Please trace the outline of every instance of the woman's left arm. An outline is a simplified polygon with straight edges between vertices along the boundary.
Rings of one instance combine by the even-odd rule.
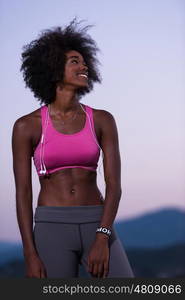
[[[114,118],[112,114],[102,109],[99,113],[101,113],[101,147],[103,151],[104,157],[103,161],[105,182],[106,186],[105,194],[104,207],[102,218],[99,227],[105,227],[111,230],[114,221],[117,213],[122,192],[121,185],[121,161],[119,148],[119,144],[118,133],[116,123]],[[101,233],[96,233],[96,238],[93,244],[88,258],[88,262],[89,272],[98,277],[106,277],[108,272],[109,249],[108,245],[108,241],[109,237],[105,234]]]
[[[114,118],[112,114],[104,110],[102,114],[103,115],[101,121],[102,125],[101,146],[103,151],[104,157],[103,161],[104,169],[105,185],[106,183],[105,195],[104,210],[100,225],[100,227],[105,227],[110,229],[115,219],[117,212],[122,192],[121,185],[121,161],[119,147],[118,133],[116,123]],[[100,233],[96,236],[103,236],[105,235]]]

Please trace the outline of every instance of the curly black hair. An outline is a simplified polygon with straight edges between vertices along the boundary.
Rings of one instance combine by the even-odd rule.
[[[77,22],[75,17],[69,25],[63,28],[58,26],[51,29],[42,30],[38,38],[27,45],[23,46],[21,71],[23,71],[23,77],[27,87],[29,87],[34,94],[34,97],[38,99],[41,103],[49,104],[55,100],[56,94],[56,88],[58,83],[62,82],[64,74],[64,70],[66,61],[66,53],[71,50],[78,51],[83,57],[88,68],[88,87],[78,88],[77,93],[79,98],[88,93],[93,89],[93,83],[97,82],[101,83],[101,77],[97,65],[100,63],[96,56],[97,51],[100,51],[95,42],[85,31],[94,25],[88,25],[81,29],[78,29],[78,24],[82,22]]]

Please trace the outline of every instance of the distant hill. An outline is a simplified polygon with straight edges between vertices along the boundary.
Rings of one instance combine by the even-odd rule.
[[[23,260],[22,246],[21,243],[17,243],[11,242],[0,241],[0,266],[12,260],[16,261],[19,260]]]
[[[126,248],[157,248],[169,246],[171,245],[185,243],[185,213],[179,210],[175,209],[164,209],[158,211],[141,216],[127,221],[123,221],[115,223],[115,227],[123,243]]]
[[[126,252],[133,271],[135,276],[135,277],[156,278],[185,278],[185,244],[174,245],[173,246],[159,249],[147,249],[143,248],[143,249],[139,248],[127,249]],[[80,277],[86,277],[86,273],[82,267],[80,269]]]
[[[115,227],[118,233],[120,239],[125,249],[136,277],[162,277],[166,278],[185,277],[185,214],[179,210],[169,209],[152,213],[127,221],[119,222],[115,223]],[[24,264],[22,251],[22,247],[20,243],[9,243],[1,241],[0,244],[0,277],[24,277]],[[86,277],[85,271],[80,266],[80,277]]]
[[[127,249],[126,252],[134,273],[135,277],[163,278],[185,278],[185,244],[180,244],[178,245],[172,245],[174,246],[158,249],[147,249],[143,248]],[[17,277],[21,278],[25,276],[25,268],[23,260],[13,258],[0,266],[0,278],[12,278]],[[79,271],[79,277],[88,277],[83,267],[80,266]]]
[[[24,264],[23,259],[22,246],[20,243],[6,242],[2,241],[1,243],[0,241],[0,277],[23,277],[24,271]]]
[[[143,248],[128,249],[127,252],[128,257],[133,269],[134,273],[136,277],[144,277],[167,278],[176,278],[178,277],[185,278],[185,243],[181,244],[173,245],[168,247],[157,249],[147,249]]]

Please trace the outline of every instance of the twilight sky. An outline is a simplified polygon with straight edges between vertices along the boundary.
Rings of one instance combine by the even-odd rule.
[[[122,188],[123,192],[116,220],[127,219],[161,208],[174,207],[185,211],[185,113],[185,54],[185,2],[181,0],[131,0],[99,1],[71,0],[9,1],[1,0],[0,6],[1,62],[0,76],[2,101],[0,134],[1,138],[1,179],[0,240],[19,240],[20,236],[18,230],[15,211],[15,191],[12,167],[11,140],[12,128],[16,119],[38,108],[39,104],[30,91],[25,87],[20,69],[22,47],[37,37],[41,30],[53,27],[66,25],[76,16],[87,21],[81,24],[91,24],[96,25],[89,30],[89,34],[95,39],[101,51],[98,56],[101,63],[100,69],[103,80],[101,85],[96,85],[92,93],[82,98],[81,102],[93,107],[109,111],[114,115],[118,128],[122,166]],[[35,207],[39,190],[39,182],[33,165],[33,203]],[[104,195],[103,167],[100,175],[98,170],[98,185]]]

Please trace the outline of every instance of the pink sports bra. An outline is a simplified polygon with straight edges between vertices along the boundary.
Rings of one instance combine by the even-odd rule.
[[[87,105],[83,105],[79,104],[86,114],[85,125],[82,130],[76,133],[72,134],[67,134],[61,133],[54,128],[49,114],[48,106],[46,104],[40,108],[41,112],[42,128],[42,133],[40,141],[36,148],[34,152],[33,160],[39,177],[41,176],[53,173],[59,170],[69,168],[82,168],[94,171],[96,171],[98,164],[100,153],[101,148],[97,140],[94,126],[93,115],[93,111],[91,107]],[[83,106],[86,108],[84,110]]]

